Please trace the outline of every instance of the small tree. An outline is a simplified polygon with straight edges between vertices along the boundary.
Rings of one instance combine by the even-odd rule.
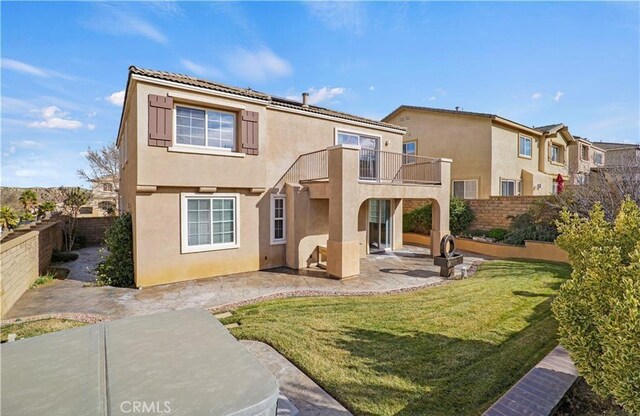
[[[567,252],[573,269],[572,276],[561,288],[552,308],[559,325],[558,333],[561,342],[569,351],[579,371],[596,393],[603,397],[611,396],[633,415],[640,412],[640,207],[628,197],[623,203],[613,225],[606,220],[604,210],[600,204],[596,204],[587,219],[563,210],[558,224],[559,236],[555,242]]]
[[[93,185],[100,183],[110,183],[114,192],[119,195],[120,169],[120,160],[118,148],[113,143],[98,150],[92,150],[89,146],[85,157],[89,165],[89,171],[81,169],[77,171],[79,176]],[[116,196],[113,201],[117,209],[118,199]]]
[[[103,261],[97,266],[97,282],[101,285],[107,285],[123,287],[128,287],[134,285],[132,237],[132,221],[130,213],[125,213],[117,217],[111,227],[106,231],[105,238],[105,243],[107,250],[106,256],[103,256]]]
[[[40,218],[45,217],[47,213],[52,212],[56,209],[56,204],[52,201],[46,201],[38,206],[38,217]]]
[[[18,214],[14,210],[9,207],[4,206],[0,208],[0,224],[3,229],[14,229],[18,224],[20,220]]]
[[[34,190],[28,189],[21,193],[20,198],[19,197],[20,202],[23,206],[25,211],[29,213],[34,213],[37,205],[38,197],[37,193]]]
[[[73,246],[77,235],[77,218],[80,212],[80,208],[88,203],[90,199],[90,193],[86,190],[78,187],[72,188],[66,188],[62,187],[60,188],[62,199],[62,212],[66,217],[63,222],[63,227],[65,242],[65,251],[70,252]]]
[[[450,216],[449,220],[451,234],[458,235],[468,228],[475,216],[468,204],[464,200],[453,197],[450,200]],[[403,216],[403,232],[420,232],[425,233],[430,232],[432,225],[432,204],[429,203],[408,213]]]

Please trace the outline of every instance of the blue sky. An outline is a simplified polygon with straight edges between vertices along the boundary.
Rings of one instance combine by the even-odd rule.
[[[282,96],[296,96],[310,90],[313,103],[379,120],[402,103],[494,113],[530,126],[562,122],[569,125],[572,133],[592,139],[640,143],[640,12],[638,3],[563,2],[559,3],[317,3],[213,3],[161,2],[115,3],[1,2],[2,186],[83,185],[75,170],[84,166],[83,153],[87,147],[97,148],[115,140],[129,65],[189,74]]]

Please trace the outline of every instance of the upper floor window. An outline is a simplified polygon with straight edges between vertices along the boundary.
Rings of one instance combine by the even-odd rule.
[[[113,185],[110,183],[103,183],[102,186],[103,191],[106,192],[112,192],[113,190]]]
[[[562,150],[560,146],[558,145],[552,145],[550,151],[550,158],[552,162],[557,163],[563,163],[562,156]]]
[[[402,161],[406,164],[411,164],[416,162],[416,158],[415,158],[417,147],[417,145],[415,141],[411,141],[413,142],[409,142],[403,143],[403,150],[404,158],[403,156],[404,161]]]
[[[595,152],[594,157],[594,163],[597,165],[602,165],[603,163],[603,154],[600,152]]]
[[[520,135],[519,138],[519,156],[531,158],[532,156],[532,138],[525,136]]]
[[[589,160],[589,148],[587,145],[581,144],[581,159],[587,161]]]
[[[468,180],[454,180],[452,188],[453,188],[453,196],[457,198],[464,199],[473,199],[477,198],[477,179],[472,179]]]
[[[236,114],[217,110],[206,110],[188,107],[176,106],[176,143],[181,144],[208,147],[218,149],[234,151],[236,148]]]

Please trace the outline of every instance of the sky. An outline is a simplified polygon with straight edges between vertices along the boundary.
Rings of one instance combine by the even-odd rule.
[[[313,104],[379,120],[402,104],[493,113],[526,125],[567,124],[573,134],[594,140],[640,143],[640,11],[638,2],[561,2],[557,3],[491,2],[333,2],[43,2],[1,2],[0,7],[1,23],[1,185],[6,186],[40,186],[85,185],[75,171],[86,166],[84,154],[88,147],[96,149],[115,141],[129,65],[191,75],[284,97],[298,97],[307,90]]]

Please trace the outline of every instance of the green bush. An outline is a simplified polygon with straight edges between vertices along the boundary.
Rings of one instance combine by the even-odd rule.
[[[475,217],[473,212],[464,200],[452,197],[450,201],[450,230],[453,235],[458,235],[468,228]],[[403,232],[410,232],[429,233],[432,227],[432,205],[428,204],[408,213],[403,216]]]
[[[606,221],[603,209],[598,203],[592,210],[588,219],[564,210],[558,223],[559,236],[555,242],[567,252],[573,270],[571,279],[562,286],[552,308],[559,325],[558,332],[561,344],[567,348],[580,373],[597,394],[605,398],[610,396],[632,414],[640,414],[640,311],[640,207],[628,198],[623,204],[613,224]]]
[[[75,261],[78,257],[79,255],[77,253],[71,252],[58,251],[54,251],[52,255],[52,257],[51,261],[54,263],[66,262]]]
[[[108,251],[103,260],[97,267],[97,283],[100,285],[106,285],[122,287],[129,287],[134,284],[132,242],[132,222],[130,213],[124,213],[116,219],[109,229],[105,232],[105,243]]]
[[[20,215],[20,222],[28,223],[31,222],[35,221],[36,219],[35,215],[30,212],[22,212]]]
[[[17,213],[9,207],[3,206],[0,209],[0,225],[4,228],[13,229],[20,223],[20,219]]]
[[[493,239],[497,241],[501,241],[505,239],[506,235],[508,234],[508,230],[500,228],[495,228],[490,230],[487,234],[488,237]]]
[[[77,250],[83,248],[87,246],[87,240],[86,236],[81,234],[77,234],[74,240],[72,250]]]
[[[503,242],[516,245],[524,245],[525,240],[544,241],[551,242],[555,240],[558,234],[557,229],[554,224],[542,219],[538,219],[531,213],[527,212],[513,217],[508,233],[504,237]]]

